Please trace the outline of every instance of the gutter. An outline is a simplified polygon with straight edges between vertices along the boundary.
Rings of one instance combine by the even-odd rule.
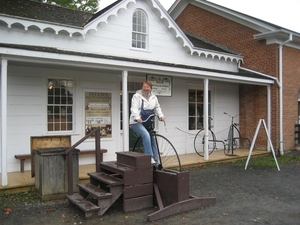
[[[262,73],[246,68],[240,66],[241,62],[240,60],[238,64],[238,69],[239,69],[249,72],[257,74],[261,76],[263,76],[267,78],[273,79],[276,83],[279,89],[280,87],[281,89],[281,84],[276,77],[275,77]]]

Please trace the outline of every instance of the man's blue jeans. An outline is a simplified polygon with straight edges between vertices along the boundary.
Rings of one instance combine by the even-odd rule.
[[[157,165],[160,164],[157,147],[155,141],[155,137],[153,136],[151,137],[149,132],[146,129],[141,123],[137,123],[135,124],[131,124],[131,128],[132,128],[134,132],[138,133],[142,138],[144,149],[146,154],[152,156]]]

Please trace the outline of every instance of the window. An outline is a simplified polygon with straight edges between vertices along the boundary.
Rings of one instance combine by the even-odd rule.
[[[146,15],[143,11],[139,10],[138,10],[133,13],[132,29],[132,47],[142,49],[146,49],[147,41],[147,22]]]
[[[47,121],[48,127],[48,131],[69,131],[73,129],[73,81],[65,79],[48,79],[48,98],[47,107],[48,117]]]
[[[189,130],[198,130],[202,128],[203,128],[203,117],[204,101],[203,103],[204,97],[204,92],[203,90],[189,89],[189,102],[188,100],[189,108],[188,114],[189,120]],[[211,95],[209,90],[208,103],[209,101],[208,106],[209,116],[211,113]]]

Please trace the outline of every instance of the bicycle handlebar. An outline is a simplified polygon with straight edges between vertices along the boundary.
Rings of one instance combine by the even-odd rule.
[[[164,125],[166,133],[168,133],[166,126],[166,122],[160,119],[158,115],[156,114],[152,114],[148,116],[149,117],[144,120],[142,120],[142,123],[146,122],[151,118],[155,117],[156,115],[158,117],[159,121],[163,121],[164,123]],[[133,121],[137,122],[137,120],[135,120]]]
[[[142,120],[143,123],[146,122],[151,118],[158,115],[155,114],[153,114],[149,115],[145,120]],[[133,120],[136,122],[137,122],[137,120]]]
[[[240,115],[242,114],[238,114],[234,116],[232,116],[226,112],[222,112],[232,118],[234,118]]]

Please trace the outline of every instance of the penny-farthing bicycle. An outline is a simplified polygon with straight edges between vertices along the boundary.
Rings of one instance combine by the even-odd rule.
[[[149,131],[151,138],[151,140],[154,140],[158,150],[158,154],[161,164],[158,168],[160,170],[168,168],[177,168],[180,172],[181,170],[181,166],[180,159],[176,150],[172,143],[165,137],[162,135],[157,133],[154,128],[154,125],[152,127]],[[144,149],[142,139],[139,135],[133,147],[132,151],[136,152],[145,153]],[[153,114],[148,117],[147,120],[143,121],[144,122],[150,119],[151,120],[153,121],[152,125],[153,124],[155,119],[156,115]],[[167,133],[167,131],[165,121],[164,122],[165,128]]]

